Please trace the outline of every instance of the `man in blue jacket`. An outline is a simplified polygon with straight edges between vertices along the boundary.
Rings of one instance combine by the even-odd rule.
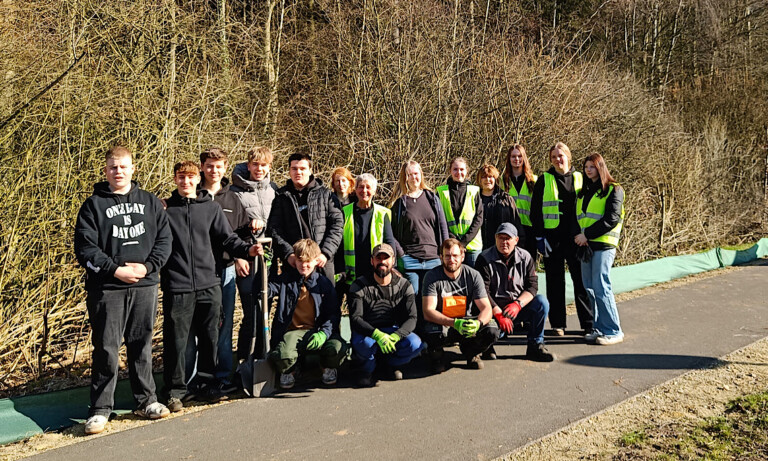
[[[333,332],[338,330],[341,315],[335,290],[330,280],[324,275],[316,271],[321,250],[317,243],[310,239],[301,239],[292,246],[291,252],[295,259],[296,272],[285,272],[269,283],[270,297],[278,296],[278,302],[273,322],[271,342],[272,348],[268,358],[280,374],[280,387],[287,390],[294,386],[297,367],[301,360],[306,364],[316,362],[323,368],[322,383],[328,385],[336,384],[337,377],[337,369],[347,356],[348,346],[342,338]]]

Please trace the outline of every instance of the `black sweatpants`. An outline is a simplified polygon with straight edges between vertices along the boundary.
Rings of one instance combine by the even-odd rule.
[[[454,328],[436,325],[432,323],[428,323],[426,327],[427,330],[426,339],[429,351],[432,356],[439,355],[444,346],[458,342],[461,351],[465,358],[469,359],[484,352],[499,340],[500,331],[493,321],[490,323],[481,327],[475,336],[468,338],[462,335]]]
[[[86,302],[92,333],[92,343],[94,349],[92,353],[91,404],[88,416],[99,415],[109,417],[114,405],[114,392],[118,377],[119,358],[118,353],[124,338],[126,347],[130,386],[138,408],[142,408],[157,401],[152,373],[152,336],[157,310],[157,302],[158,296],[157,285],[143,287],[132,287],[114,290],[92,290],[88,292]]]
[[[588,297],[582,281],[581,270],[581,264],[576,257],[576,246],[574,242],[561,242],[547,258],[543,258],[546,277],[546,294],[550,305],[549,316],[551,328],[566,328],[565,273],[565,265],[567,261],[569,271],[573,284],[575,301],[580,327],[584,330],[591,331],[593,323],[593,313],[588,301]]]
[[[185,380],[185,360],[186,349],[192,324],[198,338],[198,376],[201,382],[213,382],[217,353],[218,331],[221,314],[221,286],[217,285],[210,288],[184,293],[164,292],[163,297],[164,318],[163,327],[163,335],[164,349],[163,353],[165,386],[163,393],[166,397],[182,398],[187,392]]]

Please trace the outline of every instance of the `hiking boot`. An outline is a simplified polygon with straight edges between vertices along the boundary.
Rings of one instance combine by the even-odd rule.
[[[363,373],[360,377],[357,382],[358,386],[361,387],[371,387],[373,386],[372,375],[368,373]]]
[[[598,331],[599,330],[593,329],[592,330],[584,335],[584,338],[586,342],[594,344],[596,340],[602,334]]]
[[[480,355],[477,355],[467,360],[467,366],[472,369],[476,369],[479,370],[484,368],[484,364],[482,359]]]
[[[623,342],[624,337],[623,333],[620,333],[616,335],[603,335],[596,338],[596,344],[601,345],[610,345],[617,344]]]
[[[280,376],[280,387],[283,389],[290,389],[294,387],[295,383],[295,372],[291,372],[289,373],[282,373]]]
[[[163,418],[170,415],[170,410],[164,405],[158,402],[154,402],[147,405],[143,408],[138,409],[134,411],[137,416],[151,420]]]
[[[181,411],[184,405],[180,399],[175,397],[172,397],[168,399],[166,406],[170,412],[177,412]]]
[[[84,427],[84,431],[86,435],[98,434],[104,431],[107,423],[108,422],[108,418],[102,415],[93,415],[88,418],[85,423]]]
[[[431,362],[431,369],[434,374],[440,374],[444,372],[446,368],[443,359],[443,349],[441,348],[429,350],[429,354]]]
[[[338,373],[336,368],[323,368],[322,377],[322,383],[325,385],[336,385]]]
[[[493,346],[490,346],[482,355],[482,359],[487,360],[495,360],[497,359],[497,355]]]
[[[555,355],[547,350],[544,344],[532,343],[527,346],[526,358],[533,361],[542,362],[551,362],[555,360]]]

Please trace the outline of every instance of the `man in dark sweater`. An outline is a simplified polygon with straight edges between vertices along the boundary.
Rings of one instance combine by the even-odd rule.
[[[85,424],[85,434],[95,434],[104,430],[114,404],[114,392],[118,377],[119,357],[118,352],[124,338],[126,347],[131,388],[137,405],[136,414],[152,419],[169,415],[168,409],[157,401],[152,370],[152,336],[157,310],[157,288],[159,271],[168,259],[171,249],[171,235],[166,214],[159,199],[152,194],[140,189],[137,183],[131,180],[134,169],[131,151],[123,147],[113,147],[106,154],[105,174],[108,181],[97,183],[94,187],[93,195],[86,200],[79,211],[75,228],[74,247],[78,262],[86,271],[87,307],[92,330],[92,371],[89,416]]]
[[[363,387],[372,386],[372,375],[376,365],[376,357],[380,351],[392,371],[392,375],[395,380],[402,380],[402,373],[398,368],[418,356],[425,347],[418,335],[413,333],[417,322],[417,315],[413,288],[407,280],[392,272],[395,259],[395,251],[390,245],[383,243],[376,246],[372,251],[371,263],[374,275],[358,277],[350,289],[350,320],[352,332],[352,347],[355,357],[362,362],[362,372],[358,384]]]
[[[251,246],[240,239],[232,230],[220,206],[214,202],[206,190],[196,190],[200,180],[200,170],[194,162],[186,161],[175,164],[173,178],[178,188],[166,202],[166,209],[173,238],[171,256],[162,271],[164,321],[163,325],[165,394],[168,398],[168,407],[172,412],[181,410],[183,406],[181,399],[187,394],[185,379],[185,353],[191,328],[197,333],[198,357],[198,376],[203,388],[202,396],[209,400],[219,400],[223,397],[221,391],[216,387],[214,378],[217,350],[219,320],[221,313],[221,288],[216,255],[222,255],[216,248],[221,248],[233,257],[245,258],[255,256],[263,252],[261,245],[257,244]]]

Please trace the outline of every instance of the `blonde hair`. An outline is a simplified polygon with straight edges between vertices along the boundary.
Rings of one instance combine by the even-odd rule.
[[[109,149],[105,154],[105,161],[111,159],[116,159],[121,158],[128,157],[133,161],[133,156],[132,152],[128,149],[122,146],[114,146]]]
[[[248,163],[261,162],[271,164],[274,158],[272,151],[269,147],[263,146],[256,146],[248,151]]]
[[[550,148],[549,152],[550,158],[552,153],[555,149],[559,149],[560,150],[565,154],[569,161],[569,163],[572,163],[572,154],[569,148],[565,143],[561,142],[558,142]]]
[[[420,164],[413,160],[409,160],[402,165],[398,176],[398,180],[393,189],[390,204],[390,208],[396,200],[409,192],[407,182],[407,170],[412,167],[415,167],[419,169],[421,173],[421,183],[417,186],[421,190],[432,190],[426,181]]]
[[[301,239],[294,244],[293,247],[294,254],[298,260],[303,261],[307,261],[315,259],[320,256],[321,252],[320,248],[316,242],[310,239]]]

